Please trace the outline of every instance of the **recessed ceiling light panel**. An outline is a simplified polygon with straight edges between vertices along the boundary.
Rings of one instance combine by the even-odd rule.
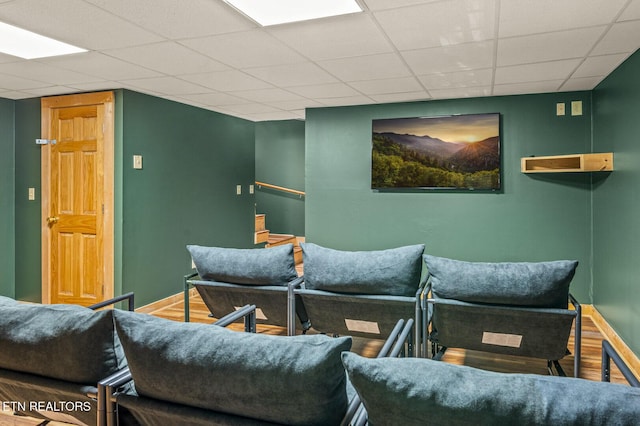
[[[332,16],[361,12],[363,11],[356,0],[223,0],[262,26],[274,25],[308,20]]]
[[[87,50],[74,46],[28,31],[5,23],[0,22],[0,52],[26,59],[31,59],[69,54],[74,53],[86,52]]]

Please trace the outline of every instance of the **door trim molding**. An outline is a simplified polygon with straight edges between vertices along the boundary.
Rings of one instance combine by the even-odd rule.
[[[114,296],[114,170],[114,93],[110,91],[41,98],[41,137],[45,139],[51,139],[50,131],[51,123],[51,108],[96,105],[104,105],[102,141],[103,157],[103,217],[103,251],[104,255],[102,276],[104,285],[103,298],[107,299]],[[41,226],[42,298],[42,303],[51,303],[50,274],[50,266],[51,255],[49,246],[51,234],[45,219],[49,216],[50,196],[50,163],[51,149],[50,145],[41,145]]]

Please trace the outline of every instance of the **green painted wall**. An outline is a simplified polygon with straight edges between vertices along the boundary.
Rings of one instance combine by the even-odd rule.
[[[35,302],[41,302],[41,182],[40,178],[41,163],[40,146],[36,145],[35,140],[41,137],[40,127],[41,115],[39,98],[16,101],[16,120],[15,157],[16,161],[15,180],[15,209],[16,213],[15,228],[15,260],[16,276],[15,295],[17,299]],[[35,188],[36,198],[33,202],[28,200],[28,189],[31,187]]]
[[[636,52],[593,91],[594,105],[594,152],[614,152],[614,170],[606,180],[595,175],[593,192],[594,204],[594,225],[593,229],[594,251],[593,277],[594,282],[593,303],[607,321],[634,352],[640,355],[640,288],[637,268],[640,257],[640,153],[640,121],[637,116],[640,109],[640,82],[637,77],[640,72],[640,53]]]
[[[253,247],[253,216],[254,196],[248,194],[248,185],[254,181],[254,124],[243,120],[129,91],[116,91],[115,123],[115,241],[116,245],[115,274],[116,293],[135,291],[137,307],[182,291],[182,276],[189,271],[191,263],[185,245],[190,244]],[[40,151],[34,140],[40,136],[40,99],[15,101],[15,156],[16,160],[15,177],[15,266],[17,273],[15,296],[21,300],[41,301],[40,234]],[[132,170],[132,157],[135,153],[143,155],[143,170]],[[37,201],[27,201],[27,187],[36,187]],[[235,195],[236,184],[243,185],[243,196]],[[5,213],[4,201],[0,212]]]
[[[305,190],[305,122],[297,120],[262,122],[255,123],[256,180],[271,184],[301,191]],[[266,226],[271,232],[304,236],[305,228],[305,202],[304,197],[266,188],[256,188],[256,212],[266,214]]]
[[[0,153],[0,208],[0,295],[15,297],[15,257],[14,238],[15,216],[15,198],[14,194],[15,186],[15,157],[14,152],[15,118],[15,105],[14,101],[0,98]]]
[[[253,247],[253,217],[255,197],[249,194],[248,186],[254,182],[254,123],[205,110],[125,90],[121,95],[122,117],[122,129],[116,128],[116,134],[121,131],[122,145],[122,175],[121,214],[121,274],[122,292],[135,291],[137,305],[143,305],[182,291],[182,277],[190,270],[191,262],[185,245],[192,244],[238,247]],[[143,155],[143,170],[132,169],[133,154]],[[237,184],[242,185],[242,195],[236,195]]]
[[[520,171],[520,157],[532,155],[547,155],[589,152],[591,140],[590,92],[483,98],[337,108],[309,109],[306,113],[306,240],[337,249],[380,249],[415,243],[425,243],[427,252],[434,255],[472,261],[538,261],[558,259],[578,259],[580,264],[572,285],[572,293],[584,303],[591,303],[591,195],[589,174],[524,175]],[[503,189],[500,193],[377,193],[370,190],[371,120],[377,118],[431,116],[499,111],[502,117]],[[556,102],[568,102],[582,99],[585,115],[555,117]]]

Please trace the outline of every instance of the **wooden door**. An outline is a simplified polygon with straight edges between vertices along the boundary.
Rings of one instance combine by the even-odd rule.
[[[113,297],[113,144],[113,92],[102,92],[87,94],[42,98],[42,136],[50,142],[42,147],[42,299],[44,303],[67,303],[88,305]]]

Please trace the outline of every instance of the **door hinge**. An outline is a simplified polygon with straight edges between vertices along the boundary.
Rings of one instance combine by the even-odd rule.
[[[35,140],[37,145],[47,145],[49,144],[54,145],[58,142],[54,139],[52,140],[44,139],[37,139]]]

